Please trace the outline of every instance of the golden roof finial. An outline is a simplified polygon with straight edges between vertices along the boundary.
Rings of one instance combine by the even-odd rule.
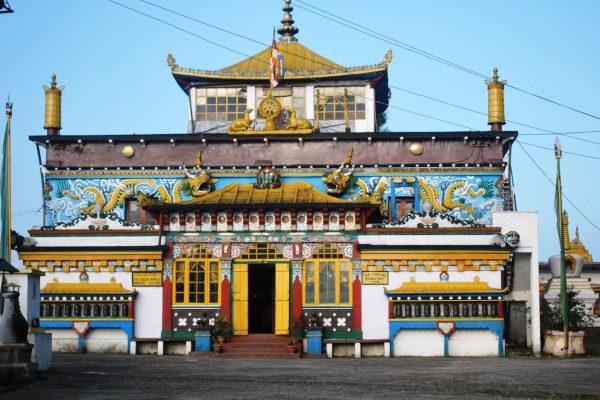
[[[7,99],[6,106],[6,115],[7,119],[10,119],[12,116],[12,108],[13,104],[10,100],[10,96],[9,94]]]
[[[290,12],[293,11],[293,7],[291,5],[291,0],[285,0],[285,4],[283,8],[284,14],[281,21],[283,25],[278,28],[276,32],[280,34],[279,42],[288,44],[293,42],[297,42],[297,37],[296,39],[294,35],[298,33],[299,29],[293,25],[294,21]]]
[[[170,53],[168,53],[167,60],[168,65],[171,69],[175,69],[179,68],[179,66],[176,62],[176,60],[172,54]]]
[[[48,130],[48,135],[58,135],[61,128],[61,97],[64,86],[57,87],[56,74],[53,73],[51,79],[51,86],[42,85],[46,95],[45,113],[44,128]]]
[[[506,84],[506,80],[499,80],[498,73],[498,68],[494,66],[492,80],[484,80],[488,88],[488,124],[492,126],[492,131],[500,131],[502,130],[501,126],[505,124],[504,103],[504,87]]]
[[[379,63],[381,64],[387,68],[388,64],[392,62],[393,56],[393,54],[392,49],[389,49],[386,53],[383,60]]]

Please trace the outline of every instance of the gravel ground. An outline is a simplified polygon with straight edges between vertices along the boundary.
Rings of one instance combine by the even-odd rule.
[[[228,399],[296,399],[300,398],[323,399],[423,399],[434,398],[457,399],[485,399],[506,398],[529,399],[600,399],[600,358],[557,359],[524,357],[514,358],[421,358],[312,359],[290,360],[260,359],[222,359],[179,356],[141,356],[82,354],[55,354],[53,369],[45,378],[16,389],[0,391],[0,399],[28,400],[79,399]]]

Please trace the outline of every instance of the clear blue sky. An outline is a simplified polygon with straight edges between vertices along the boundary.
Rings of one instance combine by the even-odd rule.
[[[9,92],[14,103],[13,132],[13,226],[21,233],[41,222],[41,192],[35,147],[26,137],[43,134],[44,96],[42,85],[49,83],[52,72],[57,74],[59,85],[66,85],[63,97],[62,135],[185,132],[188,109],[185,95],[175,83],[166,64],[167,53],[172,52],[181,66],[214,70],[238,61],[244,57],[105,1],[34,1],[10,0],[14,14],[0,14],[1,59],[0,96],[4,98]],[[600,78],[600,23],[600,1],[561,2],[557,1],[406,1],[304,0],[421,49],[490,75],[493,67],[498,66],[501,78],[516,86],[600,116]],[[378,63],[391,46],[395,56],[389,70],[390,84],[481,111],[487,111],[486,87],[481,79],[398,48],[309,13],[293,3],[299,42],[340,64],[350,66]],[[282,0],[219,1],[152,0],[157,3],[269,44],[273,27],[280,25]],[[559,252],[553,207],[554,189],[518,146],[514,145],[513,166],[519,211],[539,211],[541,260]],[[600,130],[600,120],[591,119],[507,88],[505,100],[507,118],[557,132]],[[562,162],[563,190],[596,225],[600,225],[598,208],[600,160],[565,154]],[[390,104],[479,129],[487,129],[485,116],[462,111],[394,89]],[[117,0],[248,55],[260,51],[262,46],[169,14],[137,0]],[[463,129],[390,108],[388,127],[393,131],[425,131]],[[567,202],[572,237],[577,224],[586,247],[600,260],[600,233]],[[555,178],[555,162],[552,150],[525,147],[551,178]],[[554,136],[525,136],[540,132],[508,123],[504,129],[520,131],[522,141],[552,148]],[[561,136],[565,150],[599,157],[599,145]],[[600,143],[600,132],[575,136]]]

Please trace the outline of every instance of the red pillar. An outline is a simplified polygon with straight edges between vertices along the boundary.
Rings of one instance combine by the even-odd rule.
[[[133,319],[135,318],[135,314],[134,305],[135,303],[133,299],[128,302],[128,318],[132,318]]]
[[[353,312],[352,319],[352,329],[355,331],[362,331],[362,286],[360,280],[360,274],[357,273],[353,282],[353,304],[352,308]]]
[[[231,305],[230,307],[231,286],[230,281],[227,274],[225,274],[223,280],[221,284],[221,307],[220,311],[221,315],[227,317],[228,321],[231,321]]]
[[[171,280],[168,275],[167,275],[163,283],[163,298],[162,321],[162,331],[172,331],[172,316],[171,318],[172,310],[172,287]]]
[[[301,326],[300,322],[302,318],[302,286],[299,275],[295,276],[292,286],[292,329],[296,326]]]
[[[497,312],[497,317],[500,318],[504,318],[504,301],[502,300],[500,301],[498,301]]]

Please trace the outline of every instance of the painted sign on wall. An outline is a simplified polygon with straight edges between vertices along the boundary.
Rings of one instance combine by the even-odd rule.
[[[388,285],[388,272],[382,271],[364,271],[362,274],[362,285]]]
[[[133,286],[162,286],[162,272],[132,272],[132,282]]]

